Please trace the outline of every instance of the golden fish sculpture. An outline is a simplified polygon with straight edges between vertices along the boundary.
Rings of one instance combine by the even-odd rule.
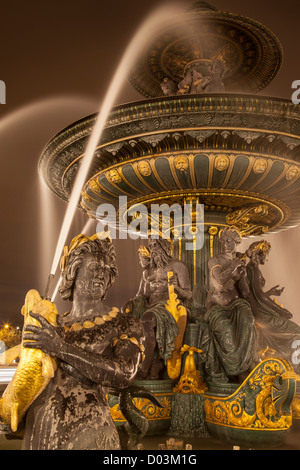
[[[30,348],[24,348],[22,339],[20,351],[19,362],[15,374],[0,399],[0,416],[3,423],[10,426],[13,432],[17,431],[18,425],[24,416],[29,407],[45,388],[54,375],[57,366],[56,360],[38,349]],[[55,304],[47,300],[42,299],[37,291],[33,289],[28,292],[25,299],[25,303],[21,311],[24,316],[24,327],[30,325],[34,325],[41,326],[39,322],[30,316],[30,312],[40,314],[50,322],[53,326],[57,326],[57,310]]]

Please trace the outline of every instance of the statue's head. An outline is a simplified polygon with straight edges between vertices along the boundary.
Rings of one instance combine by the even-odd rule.
[[[171,255],[171,247],[172,247],[170,239],[160,238],[148,238],[148,245],[150,253],[150,263],[152,267],[161,267],[168,263],[170,259]]]
[[[219,233],[219,237],[225,252],[234,252],[236,248],[237,245],[241,243],[242,239],[241,233],[240,232],[236,227],[232,226],[222,229]]]
[[[264,240],[260,240],[262,241],[257,241],[251,244],[247,250],[246,253],[249,258],[254,261],[257,260],[260,264],[264,264],[267,256],[269,253],[271,249],[271,244]]]
[[[75,290],[79,298],[90,298],[88,299],[103,301],[108,290],[114,282],[118,274],[116,263],[116,254],[110,238],[101,234],[102,238],[99,238],[98,234],[90,237],[81,234],[73,239],[69,247],[65,247],[64,254],[61,261],[62,281],[59,290],[61,297],[65,300],[72,300]]]

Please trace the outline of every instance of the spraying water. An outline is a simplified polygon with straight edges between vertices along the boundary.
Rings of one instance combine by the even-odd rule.
[[[54,302],[57,295],[60,284],[61,284],[62,276],[60,275],[55,288],[51,297],[51,302]],[[91,224],[92,226],[93,219],[89,219],[86,223],[82,230],[81,229],[81,233],[85,234],[89,231]]]
[[[153,31],[159,27],[159,23],[169,18],[179,12],[174,11],[174,5],[164,6],[155,11],[141,26],[132,40],[129,44],[113,77],[113,79],[109,87],[99,113],[97,116],[94,128],[89,140],[86,150],[76,177],[69,202],[62,225],[56,249],[46,290],[46,293],[49,293],[50,286],[58,266],[60,258],[80,197],[83,186],[87,178],[89,169],[100,138],[110,112],[130,70],[133,66],[137,57],[139,56],[153,34]]]
[[[40,263],[40,272],[42,275],[46,273],[51,263],[51,252],[55,247],[54,231],[55,211],[54,205],[52,199],[52,195],[49,190],[49,189],[41,178],[39,178],[39,201],[40,205],[39,209],[40,231],[40,238],[42,242],[40,246],[40,253],[39,257]]]

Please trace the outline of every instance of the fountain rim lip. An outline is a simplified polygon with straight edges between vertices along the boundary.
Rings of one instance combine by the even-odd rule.
[[[198,94],[174,95],[155,97],[138,100],[117,105],[112,107],[108,116],[107,120],[115,113],[123,109],[132,108],[135,106],[141,106],[157,102],[184,101],[211,98],[225,98],[234,100],[235,99],[246,99],[261,101],[269,101],[280,104],[289,106],[290,108],[299,109],[299,118],[300,116],[300,107],[292,102],[291,99],[286,98],[274,97],[266,95],[245,94],[241,93],[240,94],[234,93],[212,93],[210,94]],[[97,112],[87,115],[77,120],[63,128],[50,139],[42,152],[39,161],[39,167],[44,155],[52,144],[53,145],[55,141],[61,138],[62,136],[76,127],[90,120],[94,120],[100,113]]]

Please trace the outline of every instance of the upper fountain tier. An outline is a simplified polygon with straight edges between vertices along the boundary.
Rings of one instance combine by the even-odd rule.
[[[254,20],[234,14],[220,11],[203,1],[194,4],[185,14],[172,17],[167,23],[159,26],[159,31],[155,32],[148,48],[139,59],[130,76],[130,80],[134,87],[143,95],[149,98],[175,94],[220,92],[249,93],[255,93],[266,87],[278,72],[282,61],[282,50],[281,45],[275,35],[264,26]]]
[[[94,157],[82,187],[81,205],[90,217],[98,217],[97,209],[100,204],[111,203],[118,211],[120,196],[126,196],[131,206],[166,202],[184,204],[186,200],[196,199],[204,204],[206,225],[237,225],[245,235],[276,231],[300,225],[300,107],[287,100],[256,95],[256,92],[266,86],[278,71],[282,57],[280,44],[274,35],[255,21],[232,14],[220,12],[201,1],[183,15],[169,21],[165,28],[159,26],[159,33],[152,34],[153,42],[144,57],[139,59],[130,79],[149,99],[119,106],[111,110],[95,149]],[[86,155],[89,141],[96,127],[97,115],[91,115],[73,124],[56,135],[45,148],[39,163],[39,171],[49,188],[64,200],[69,201],[80,164]]]

